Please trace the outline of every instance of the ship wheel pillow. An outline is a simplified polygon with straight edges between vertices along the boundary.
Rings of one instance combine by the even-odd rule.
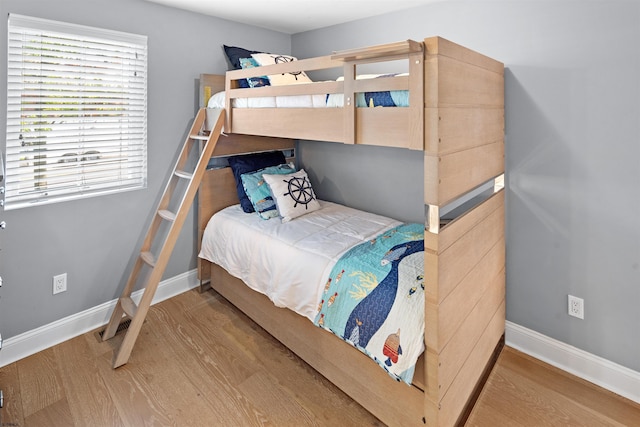
[[[270,84],[274,86],[295,84],[302,83],[310,83],[311,80],[304,71],[300,71],[296,72],[292,72],[274,75],[269,75],[268,77]],[[254,53],[250,56],[261,66],[263,66],[297,61],[297,58],[289,55],[262,53]]]
[[[278,212],[282,218],[282,222],[286,222],[310,212],[320,209],[320,205],[317,200],[308,177],[304,169],[301,169],[294,173],[284,175],[270,174],[264,174],[263,178],[269,186],[277,207]]]

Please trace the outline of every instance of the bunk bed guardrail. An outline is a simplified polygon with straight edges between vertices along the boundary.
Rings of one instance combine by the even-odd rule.
[[[364,133],[379,134],[382,129],[369,129],[360,117],[363,113],[356,106],[356,93],[406,90],[411,94],[408,107],[402,107],[394,112],[386,112],[398,116],[390,121],[396,125],[384,130],[376,145],[386,145],[390,138],[398,133],[399,129],[406,129],[409,133],[400,143],[407,148],[418,150],[424,149],[423,123],[424,117],[424,92],[418,89],[423,86],[424,76],[424,44],[411,40],[378,46],[365,49],[356,49],[334,53],[326,56],[227,72],[225,81],[227,121],[225,131],[232,133],[247,133],[246,126],[234,127],[233,99],[251,97],[342,94],[345,103],[340,112],[332,108],[325,111],[308,111],[302,118],[301,124],[292,130],[292,137],[304,137],[305,133],[304,127],[311,126],[318,114],[331,116],[322,123],[334,123],[335,132],[328,132],[323,135],[323,140],[353,144],[367,140],[366,136],[358,140],[357,136]],[[324,81],[282,86],[267,86],[252,88],[238,88],[237,80],[266,75],[296,72],[303,72],[336,68],[341,70],[343,81]],[[389,62],[408,59],[408,75],[376,79],[357,79],[357,66],[377,62]],[[254,122],[250,132],[255,132],[256,117],[252,115],[250,121]],[[263,123],[268,129],[270,120],[267,116]],[[265,115],[273,113],[268,109],[261,109]],[[240,115],[251,114],[244,111],[236,110]],[[262,134],[269,135],[270,131],[266,129]],[[380,121],[374,118],[367,122]]]

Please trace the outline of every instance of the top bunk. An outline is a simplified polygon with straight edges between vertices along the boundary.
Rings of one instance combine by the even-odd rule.
[[[271,55],[278,63],[226,72],[224,87],[220,87],[219,81],[202,81],[201,105],[206,107],[211,96],[220,91],[225,90],[224,100],[216,105],[227,109],[225,132],[301,139],[400,147],[418,150],[432,150],[435,146],[434,120],[438,120],[438,110],[450,108],[477,108],[493,110],[496,115],[503,107],[503,64],[488,57],[439,37],[431,37],[420,43],[412,40],[339,52],[326,56],[289,61],[285,55]],[[378,78],[359,72],[360,66],[378,62],[379,67],[387,70],[391,67],[405,71],[390,78],[392,73],[383,74]],[[319,70],[329,70],[341,76],[334,81],[311,81],[306,73]],[[385,107],[384,96],[377,97],[372,94],[389,94],[400,97],[397,108]],[[240,80],[249,79],[256,87],[241,87]],[[326,99],[330,103],[319,106],[316,99]],[[292,76],[274,80],[273,76]],[[285,102],[270,102],[274,98]],[[305,96],[310,102],[301,101]],[[275,106],[288,105],[282,109]],[[278,58],[285,58],[281,63]]]
[[[420,42],[412,40],[338,52],[331,55],[228,71],[225,76],[202,74],[200,80],[200,106],[226,109],[225,133],[393,147],[425,151],[425,204],[441,206],[504,172],[504,65],[498,61],[440,37],[429,37]],[[373,63],[385,70],[399,67],[405,72],[391,76],[361,75],[359,69]],[[309,81],[306,73],[319,70],[337,73],[341,77],[331,81]],[[263,79],[267,76],[272,84],[259,87],[240,87],[243,79]],[[399,106],[376,106],[382,98],[400,100]],[[308,105],[298,106],[297,100],[306,97]],[[270,55],[274,63],[283,55]],[[294,79],[272,78],[288,74]],[[282,84],[281,80],[298,82],[294,84]]]

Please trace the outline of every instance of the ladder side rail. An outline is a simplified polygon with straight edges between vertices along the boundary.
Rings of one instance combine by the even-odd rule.
[[[198,188],[206,167],[221,134],[224,123],[224,111],[222,110],[199,158],[192,178],[189,184],[182,202],[166,238],[154,267],[151,272],[136,314],[132,320],[125,337],[114,359],[113,367],[117,368],[127,362],[152,301],[176,242]],[[205,115],[204,109],[199,110]]]
[[[185,140],[174,166],[170,177],[164,190],[163,195],[157,207],[156,212],[167,208],[170,202],[171,197],[179,180],[175,173],[177,170],[183,170],[188,160],[190,145],[193,139],[192,137],[200,132],[203,127],[206,117],[206,109],[200,109],[197,114]]]
[[[180,203],[174,220],[171,225],[165,241],[163,245],[151,277],[155,274],[158,276],[158,282],[161,277],[170,257],[189,210],[191,206],[196,194],[210,158],[213,153],[219,137],[222,133],[222,129],[224,124],[224,113],[222,112],[219,116],[217,121],[208,138],[204,148],[201,152],[192,177]],[[205,109],[201,109],[199,114],[205,115]]]
[[[188,160],[190,147],[194,135],[198,134],[203,127],[206,117],[206,109],[200,109],[197,114],[179,154],[175,164],[160,201],[156,210],[156,215],[153,220],[157,222],[157,226],[158,229],[163,220],[157,218],[157,214],[160,210],[164,210],[168,208],[171,198],[179,180],[179,176],[176,176],[176,171],[183,170]],[[152,233],[147,233],[147,240],[143,246],[143,250],[149,250],[157,229]]]
[[[140,254],[143,252],[149,251],[162,222],[162,219],[158,217],[158,211],[167,207],[170,201],[171,196],[177,185],[178,178],[174,175],[177,168],[184,166],[188,153],[189,142],[192,135],[199,132],[203,127],[206,116],[206,110],[200,109],[190,129],[174,167],[173,171],[164,189],[163,196],[160,201],[148,229],[132,271],[107,325],[102,337],[103,342],[115,336],[120,321],[124,314],[124,310],[121,304],[121,297],[130,297],[134,287],[145,263]]]

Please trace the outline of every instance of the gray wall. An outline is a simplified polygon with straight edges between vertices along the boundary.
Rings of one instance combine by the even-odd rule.
[[[317,197],[324,200],[328,200],[398,219],[402,221],[424,223],[424,206],[423,163],[424,152],[380,147],[368,147],[313,141],[300,141],[298,145],[297,158],[300,166],[307,170]],[[421,177],[414,180],[410,177]]]
[[[200,72],[223,72],[226,68],[221,43],[294,54],[303,57],[327,54],[335,50],[440,35],[505,62],[506,68],[507,240],[507,319],[640,372],[640,258],[640,191],[640,82],[640,4],[635,1],[449,1],[306,33],[290,36],[172,9],[139,0],[1,0],[0,17],[10,12],[149,35],[149,188],[145,190],[1,213],[9,228],[0,233],[0,273],[5,281],[0,293],[0,327],[6,339],[118,297],[174,158],[194,115],[196,104],[196,79]],[[354,156],[353,148],[334,144],[300,142],[298,155],[315,181],[320,195],[408,220],[422,218],[421,189],[411,185],[422,172],[421,155],[397,154],[383,148],[363,148]],[[195,225],[190,215],[164,277],[171,277],[195,268]],[[569,318],[566,313],[566,294],[585,298],[585,321]],[[54,297],[51,293],[51,277],[62,272],[69,273],[69,291]],[[6,79],[0,78],[0,135],[5,135]],[[0,69],[6,70],[6,43],[0,43]],[[0,31],[5,41],[6,19],[1,18]]]
[[[197,78],[201,72],[222,73],[228,68],[222,48],[223,43],[287,53],[291,50],[289,35],[169,8],[140,0],[0,0],[0,71],[6,69],[7,13],[14,13],[140,34],[148,35],[148,189],[50,205],[3,212],[0,219],[8,223],[7,229],[0,232],[0,273],[5,281],[0,293],[0,331],[5,339],[106,302],[119,296],[132,265],[132,257],[136,254],[176,156],[189,128],[197,107]],[[195,268],[196,231],[192,209],[165,273],[165,278],[176,276]],[[6,80],[4,70],[0,79],[0,137],[4,141],[6,129]],[[52,296],[52,275],[68,272],[68,292]]]
[[[640,190],[640,48],[640,1],[462,1],[453,0],[292,36],[292,54],[302,57],[328,54],[335,50],[439,35],[505,62],[507,206],[507,317],[508,320],[640,372]],[[340,146],[323,145],[322,158],[331,161],[311,164],[318,153],[308,142],[302,142],[298,154],[313,176],[328,177],[340,170],[364,170],[355,156]],[[367,200],[371,210],[382,210],[379,194],[396,192],[397,182],[390,181],[382,187],[349,189],[350,194],[359,191],[358,201]],[[585,298],[585,320],[580,320],[567,316],[567,293]],[[406,157],[395,160],[390,156],[372,172],[373,176],[405,168]],[[327,197],[342,198],[347,191],[337,184],[321,186]]]

